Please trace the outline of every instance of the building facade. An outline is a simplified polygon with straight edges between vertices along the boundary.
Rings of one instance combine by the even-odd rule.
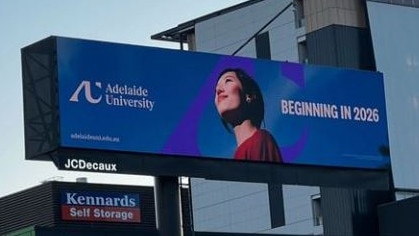
[[[416,170],[419,164],[414,158],[418,150],[419,135],[415,121],[419,114],[418,105],[419,51],[418,47],[419,35],[413,25],[419,18],[419,3],[413,0],[397,1],[393,0],[381,1],[346,0],[327,1],[321,0],[251,0],[181,24],[176,27],[154,35],[152,39],[179,42],[183,50],[186,44],[189,50],[274,60],[314,64],[384,72],[390,146],[382,150],[383,154],[391,157],[394,188],[389,191],[372,191],[368,189],[352,189],[330,188],[319,186],[306,186],[284,185],[280,186],[280,194],[271,191],[272,187],[266,184],[244,183],[191,179],[192,199],[194,225],[195,231],[234,232],[305,235],[380,235],[376,210],[379,205],[399,199],[415,196],[419,189]],[[275,217],[276,211],[283,211],[282,217]],[[280,200],[283,204],[275,205]]]

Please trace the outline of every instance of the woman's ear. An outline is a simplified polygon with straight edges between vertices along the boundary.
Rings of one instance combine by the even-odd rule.
[[[256,97],[255,95],[250,94],[246,94],[246,98],[245,98],[247,103],[251,103]]]

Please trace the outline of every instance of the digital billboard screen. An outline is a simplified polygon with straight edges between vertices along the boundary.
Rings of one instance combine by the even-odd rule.
[[[138,46],[58,37],[57,42],[57,56],[60,145],[64,147],[149,154],[168,155],[172,157],[250,162],[267,162],[271,163],[364,168],[372,169],[385,168],[389,163],[389,157],[382,153],[388,148],[388,138],[382,73],[239,57]]]

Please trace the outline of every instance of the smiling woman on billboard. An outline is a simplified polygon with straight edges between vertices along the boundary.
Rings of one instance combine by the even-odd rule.
[[[235,68],[230,68],[223,71],[219,76],[215,91],[215,105],[218,112],[221,117],[223,125],[229,130],[232,128],[236,139],[237,145],[234,155],[234,160],[268,161],[269,162],[282,162],[282,157],[277,144],[273,136],[266,129],[261,129],[261,125],[264,118],[264,103],[261,91],[257,84],[244,70]]]

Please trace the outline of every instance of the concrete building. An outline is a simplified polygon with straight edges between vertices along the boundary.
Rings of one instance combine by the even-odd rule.
[[[180,48],[196,51],[295,62],[378,71],[384,73],[390,147],[382,152],[391,156],[392,172],[395,187],[389,191],[377,191],[305,186],[285,185],[274,188],[266,184],[244,183],[191,179],[192,199],[194,225],[195,231],[235,232],[304,235],[394,235],[403,235],[404,231],[394,231],[391,225],[382,226],[378,222],[388,222],[387,216],[378,216],[376,209],[384,203],[398,204],[397,200],[417,195],[419,189],[417,168],[419,161],[415,156],[418,151],[419,137],[417,122],[419,113],[419,33],[415,25],[419,18],[419,2],[414,0],[386,0],[374,1],[352,0],[251,0],[186,22],[152,36],[152,39],[170,41],[180,43]],[[271,189],[282,190],[276,192]]]

